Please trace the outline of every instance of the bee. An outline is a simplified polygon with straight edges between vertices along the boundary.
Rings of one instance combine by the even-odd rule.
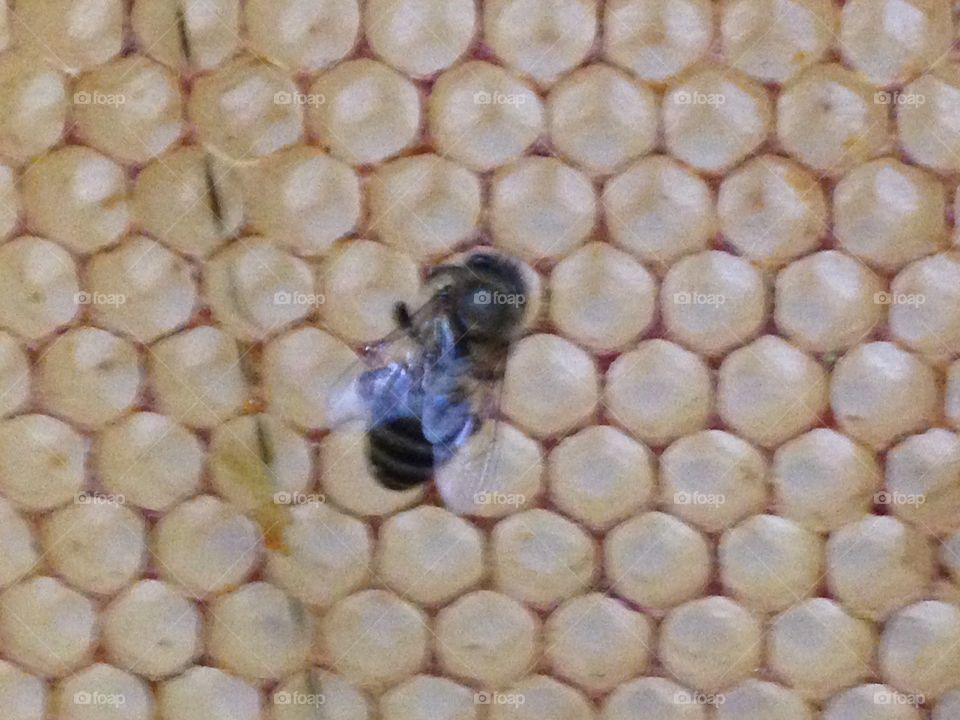
[[[354,400],[359,399],[366,421],[366,454],[372,473],[382,486],[399,492],[427,482],[495,412],[497,401],[493,388],[501,388],[509,347],[522,328],[529,289],[519,264],[506,256],[478,251],[459,263],[438,265],[426,277],[433,294],[415,313],[403,302],[393,308],[397,329],[378,345],[382,349],[396,336],[406,341],[407,350],[394,360],[380,361],[351,382]]]

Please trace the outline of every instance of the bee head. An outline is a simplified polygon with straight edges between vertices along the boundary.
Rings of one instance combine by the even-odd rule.
[[[520,269],[508,259],[490,253],[479,253],[470,257],[464,265],[467,270],[456,305],[456,317],[469,338],[476,340],[508,339],[521,323],[527,299],[527,287]]]

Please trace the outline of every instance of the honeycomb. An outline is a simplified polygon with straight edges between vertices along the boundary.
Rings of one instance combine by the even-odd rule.
[[[0,720],[960,720],[960,240],[954,218],[960,203],[960,57],[955,49],[960,7],[947,0],[22,0],[0,4]],[[363,425],[338,422],[329,399],[363,352],[394,330],[394,304],[424,302],[428,269],[483,246],[513,257],[529,279],[523,336],[510,348],[497,424],[488,424],[427,486],[396,493],[379,485],[366,466]]]

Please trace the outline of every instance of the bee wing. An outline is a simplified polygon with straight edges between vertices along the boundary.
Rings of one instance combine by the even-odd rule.
[[[333,428],[358,420],[372,422],[370,400],[373,388],[367,386],[371,381],[371,374],[383,369],[408,363],[419,350],[415,339],[411,336],[409,328],[398,326],[384,337],[377,341],[360,349],[359,358],[334,381],[328,398],[327,409],[329,424]],[[410,315],[410,325],[415,328],[421,325],[424,319],[436,310],[435,300],[431,298]]]

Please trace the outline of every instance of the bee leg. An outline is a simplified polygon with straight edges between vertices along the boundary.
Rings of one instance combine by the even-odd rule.
[[[393,313],[396,324],[405,331],[410,332],[413,326],[412,317],[409,308],[405,302],[400,301],[395,304]]]

